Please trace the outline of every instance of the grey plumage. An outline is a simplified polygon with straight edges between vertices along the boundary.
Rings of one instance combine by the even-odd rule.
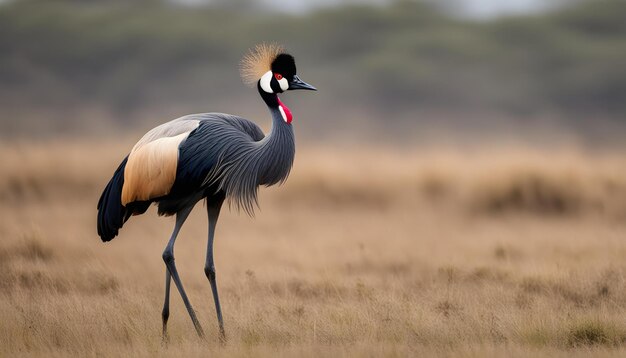
[[[295,152],[295,144],[293,130],[291,126],[284,123],[279,113],[272,111],[272,116],[274,124],[269,135],[257,141],[247,141],[231,140],[226,144],[216,165],[203,182],[210,185],[217,184],[217,190],[223,190],[228,198],[239,208],[244,209],[248,214],[253,214],[254,206],[258,206],[257,194],[259,185],[268,186],[283,182],[287,179],[293,163]]]
[[[212,113],[188,116],[187,120],[196,120],[200,122],[199,126],[181,145],[179,162],[182,166],[176,176],[189,178],[199,176],[204,178],[199,189],[212,188],[216,191],[224,191],[228,200],[251,215],[258,204],[257,194],[259,185],[268,186],[284,182],[287,178],[293,163],[295,152],[295,141],[292,125],[285,123],[277,109],[269,109],[272,116],[272,131],[265,137],[257,125],[243,118],[226,114]],[[201,173],[189,173],[186,167],[192,167]],[[177,185],[190,185],[187,181]],[[206,164],[211,163],[211,168]]]

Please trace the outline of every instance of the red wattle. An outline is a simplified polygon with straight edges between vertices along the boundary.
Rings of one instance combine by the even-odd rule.
[[[291,124],[293,117],[291,112],[289,108],[283,104],[281,100],[277,97],[278,103],[284,113],[286,117],[286,122],[289,124]]]

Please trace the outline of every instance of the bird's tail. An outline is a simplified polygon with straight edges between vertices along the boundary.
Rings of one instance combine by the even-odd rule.
[[[101,238],[103,242],[108,242],[114,238],[129,216],[127,208],[121,204],[121,195],[124,182],[124,171],[127,160],[127,156],[119,166],[104,190],[100,198],[97,206],[98,210],[97,225],[98,234]]]

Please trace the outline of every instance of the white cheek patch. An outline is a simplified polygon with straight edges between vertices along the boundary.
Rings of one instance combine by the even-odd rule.
[[[287,79],[283,77],[279,80],[278,81],[279,84],[282,90],[283,91],[284,91],[288,90],[289,86]]]
[[[268,93],[273,93],[273,91],[271,87],[271,80],[273,77],[272,71],[268,71],[261,77],[260,81],[260,85],[263,90],[264,91]]]

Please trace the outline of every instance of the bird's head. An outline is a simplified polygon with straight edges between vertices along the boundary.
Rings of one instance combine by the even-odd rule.
[[[275,94],[290,90],[302,89],[309,90],[316,90],[316,88],[300,79],[297,75],[296,67],[294,57],[286,53],[280,45],[274,44],[267,44],[263,43],[258,45],[247,54],[242,60],[240,70],[241,76],[245,83],[252,85],[256,84],[260,91],[270,94]]]

